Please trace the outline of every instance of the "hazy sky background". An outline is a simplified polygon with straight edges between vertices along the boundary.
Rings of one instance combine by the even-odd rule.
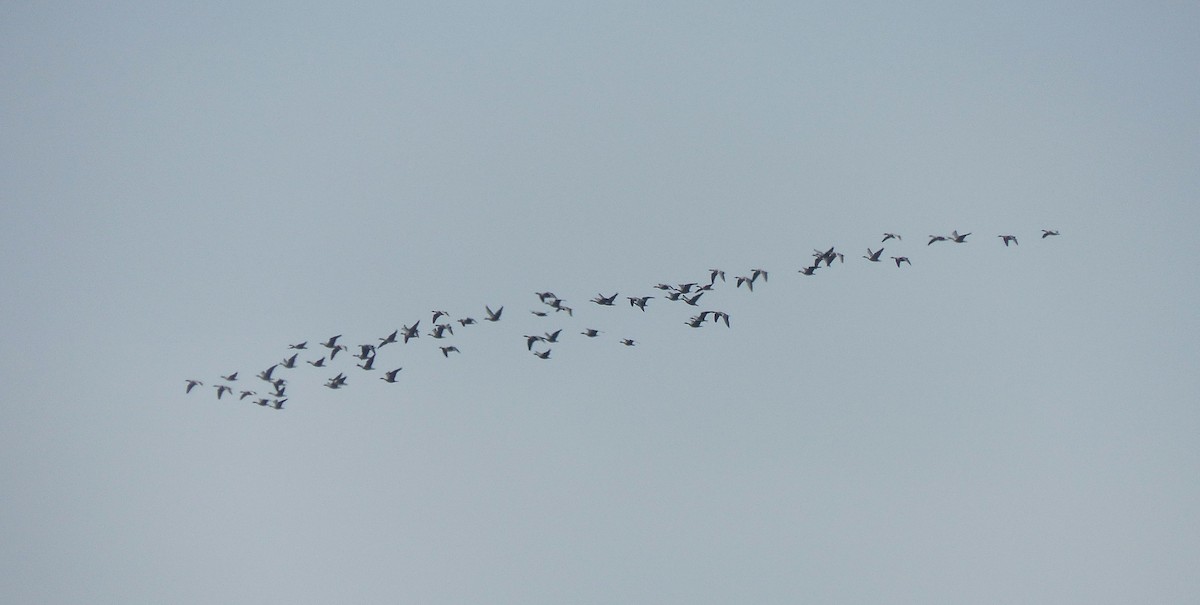
[[[318,5],[306,3],[71,3],[0,6],[0,301],[5,325],[0,345],[0,601],[15,603],[1193,603],[1200,594],[1200,365],[1196,228],[1200,227],[1200,5],[1186,2],[821,3],[507,3]],[[502,322],[463,327],[449,341],[463,352],[443,359],[431,337],[383,349],[371,374],[339,355],[337,369],[292,369],[284,411],[214,397],[220,375],[239,370],[238,386],[266,390],[253,375],[288,355],[287,344],[342,334],[347,345],[372,342],[439,309],[481,320],[485,305],[506,307]],[[624,296],[660,294],[652,285],[704,280],[715,266],[729,275],[699,306],[731,313],[732,329],[682,325],[696,310],[656,298],[642,314]],[[910,256],[911,268],[860,259],[888,230],[902,234],[883,254]],[[550,360],[533,358],[521,336],[563,328]],[[847,262],[803,277],[812,249],[837,245]],[[575,316],[533,317],[542,289],[566,299]],[[771,275],[750,294],[731,280],[761,266]],[[954,229],[974,233],[964,245],[924,242]],[[350,376],[346,390],[320,388],[339,369]],[[603,309],[587,299],[616,292],[619,306]],[[377,379],[383,370],[404,366],[396,385]],[[185,396],[188,377],[207,385]]]

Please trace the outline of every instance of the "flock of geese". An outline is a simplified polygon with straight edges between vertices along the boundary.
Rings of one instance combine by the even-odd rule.
[[[389,345],[402,346],[422,336],[421,319],[410,325],[404,325],[370,343],[349,345],[339,342],[344,335],[332,336],[310,348],[309,340],[287,345],[289,356],[257,373],[260,383],[244,388],[237,371],[222,376],[211,385],[219,401],[228,395],[231,400],[248,400],[262,407],[281,411],[288,400],[288,380],[285,374],[303,364],[332,372],[335,365],[346,365],[348,357],[358,360],[354,365],[362,372],[373,372],[380,351]],[[661,294],[624,297],[630,307],[645,313],[652,300],[660,299],[669,303],[699,308],[703,297],[727,282],[725,270],[713,268],[708,271],[707,281],[697,281],[674,284],[660,283],[654,286]],[[430,327],[424,336],[439,341],[438,349],[443,357],[462,353],[457,346],[439,344],[455,335],[455,323],[462,330],[481,321],[493,323],[502,321],[505,306],[484,305],[484,314],[478,321],[472,316],[453,318],[444,310],[431,310]],[[561,328],[551,332],[522,335],[527,351],[537,358],[548,360],[563,332]],[[563,314],[574,318],[574,309],[552,291],[534,292],[541,306],[529,310],[534,316],[542,317]],[[813,250],[813,262],[797,270],[801,275],[812,276],[820,269],[846,262],[844,254],[831,247],[826,250]],[[706,324],[731,326],[730,314],[722,310],[705,308],[683,323],[691,328],[701,328]],[[734,278],[735,289],[745,288],[751,292],[759,281],[767,283],[770,275],[766,269],[756,268]],[[929,235],[926,247],[938,242],[967,243],[972,233],[960,233],[956,230],[949,235]],[[346,368],[324,381],[324,387],[335,390],[347,387],[351,381]],[[612,307],[618,305],[620,292],[609,295],[599,293],[589,301],[599,306]],[[398,383],[402,366],[379,372],[379,379],[391,384]],[[882,262],[884,247],[874,250],[869,247],[862,258],[870,262]],[[184,393],[190,393],[206,384],[196,379],[186,379]],[[1011,234],[999,234],[1004,247],[1019,245],[1018,238]],[[588,326],[579,334],[594,340],[605,332]],[[897,268],[912,264],[907,256],[889,256]],[[903,239],[898,233],[883,233],[881,245],[893,240],[900,243]],[[635,339],[624,337],[615,341],[626,347],[637,346]],[[1058,230],[1042,229],[1041,239],[1058,236]],[[301,360],[301,354],[310,357],[317,352],[319,357]]]

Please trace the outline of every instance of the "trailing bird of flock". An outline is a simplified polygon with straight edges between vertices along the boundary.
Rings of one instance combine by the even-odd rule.
[[[333,371],[332,364],[345,365],[349,362],[335,360],[339,352],[347,352],[363,377],[371,377],[381,350],[388,345],[407,345],[411,340],[422,338],[422,318],[367,343],[350,346],[339,342],[343,335],[330,336],[316,345],[328,351],[324,353],[309,348],[309,340],[287,345],[285,351],[293,352],[255,375],[262,383],[243,390],[238,370],[222,376],[211,384],[219,401],[228,395],[231,401],[249,400],[260,407],[282,411],[287,400],[288,377],[283,376],[285,370],[314,372],[298,368],[303,354],[320,356],[302,360],[314,368]],[[728,284],[724,269],[708,269],[707,280],[659,284],[651,286],[662,294],[625,295],[630,307],[646,313],[654,300],[700,308],[702,297]],[[429,317],[429,327],[423,336],[437,340],[455,338],[454,323],[462,331],[479,323],[473,316],[455,317],[443,310],[431,310]],[[574,309],[562,298],[550,291],[533,292],[539,306],[529,310],[534,316],[574,318]],[[539,334],[526,334],[522,336],[528,354],[542,360],[550,360],[552,350],[562,342],[563,328]],[[825,250],[814,249],[811,262],[796,271],[803,276],[814,276],[819,269],[828,270],[836,263],[845,264],[845,254],[831,247]],[[731,328],[731,314],[721,309],[703,309],[682,324],[694,329],[703,328],[707,325]],[[753,292],[756,283],[766,284],[770,278],[767,270],[755,268],[733,278],[734,290]],[[349,389],[354,371],[348,368],[324,379],[323,386],[332,390]],[[967,244],[972,232],[962,233],[954,230],[948,235],[929,235],[925,246],[940,242]],[[502,321],[505,306],[483,305],[483,321],[497,323]],[[600,292],[588,301],[602,307],[616,307],[620,291],[607,295]],[[401,383],[402,366],[380,372],[376,377],[388,384]],[[869,262],[880,263],[885,247],[874,250],[869,246],[862,258]],[[900,234],[884,232],[880,243],[890,247],[904,241]],[[455,345],[438,346],[438,352],[448,361],[453,354],[466,354]],[[590,340],[597,340],[607,332],[594,327],[586,327],[579,334]],[[1016,235],[997,234],[1005,248],[1020,245]],[[185,395],[205,386],[202,380],[186,379]],[[635,339],[622,335],[609,341],[631,348],[638,344]],[[907,256],[889,256],[898,270],[913,263]],[[1059,230],[1042,229],[1040,239],[1059,236]]]

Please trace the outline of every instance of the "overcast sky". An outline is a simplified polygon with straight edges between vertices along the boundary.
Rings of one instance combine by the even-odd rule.
[[[1194,603],[1200,594],[1200,326],[1196,228],[1200,226],[1200,7],[1191,2],[992,3],[506,3],[317,5],[313,3],[7,3],[0,8],[0,407],[0,601],[15,603]],[[372,343],[419,319],[421,338],[381,348],[370,373],[345,352],[320,370],[305,364],[329,352],[316,344],[338,333],[346,345]],[[306,340],[279,411],[250,403],[272,389],[254,375],[281,360]],[[694,307],[665,300],[656,283],[708,282],[711,267],[727,273]],[[428,336],[434,309],[479,320],[440,342]],[[533,356],[524,337],[560,330],[549,360]],[[807,277],[797,271],[833,245],[846,259]],[[731,327],[683,323],[703,309],[729,312]],[[554,312],[533,294],[552,290],[574,313]],[[733,282],[758,267],[770,273],[751,292]],[[972,234],[961,244],[926,240],[955,231]],[[218,383],[257,395],[216,398]],[[482,322],[485,306],[505,308],[500,322]],[[321,387],[339,371],[349,378],[343,390]],[[642,313],[625,296],[656,296]],[[588,301],[619,292],[611,309]],[[880,264],[861,257],[883,245]],[[401,366],[395,385],[378,378]]]

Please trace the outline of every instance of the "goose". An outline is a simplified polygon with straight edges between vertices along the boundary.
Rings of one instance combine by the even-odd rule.
[[[673,286],[663,283],[659,283],[654,286],[655,289],[659,289],[665,291],[673,290],[674,288]]]
[[[531,310],[531,313],[536,316],[540,317],[544,317],[548,316],[548,313],[543,311]]]
[[[761,269],[752,269],[751,282],[755,281],[760,276],[764,279],[764,283],[769,282],[768,275],[768,271]]]
[[[373,365],[375,360],[375,356],[371,356],[366,359],[364,363],[360,364],[355,364],[364,370],[368,370],[369,371],[374,369]]]
[[[232,393],[232,387],[225,385],[213,385],[217,390],[217,398],[221,399],[223,394],[226,392]]]
[[[712,314],[714,317],[714,323],[717,321],[723,321],[728,329],[730,326],[730,318],[729,314],[722,311],[710,311],[703,311],[699,317],[703,320],[708,314]]]
[[[890,239],[902,240],[901,236],[893,233],[885,232],[881,241],[881,243],[889,240]]]
[[[649,300],[655,298],[652,296],[645,296],[643,297],[628,297],[631,306],[637,306],[644,312],[647,304]]]
[[[685,294],[690,293],[692,288],[699,284],[695,282],[688,282],[690,283],[679,284],[675,289],[679,292]]]
[[[492,311],[486,304],[485,309],[488,316],[484,318],[488,321],[495,322],[499,320],[503,311],[503,306],[499,307],[496,311]]]
[[[315,367],[324,367],[326,359],[323,357],[315,361],[307,361],[307,363]]]
[[[735,278],[736,280],[736,288],[740,288],[744,283],[750,291],[753,292],[753,281],[751,278],[739,276]]]
[[[269,399],[265,398],[261,398],[254,401],[255,404],[262,406],[267,406],[269,402]]]
[[[594,298],[590,301],[603,306],[613,306],[615,300],[619,294],[619,292],[609,297],[605,297],[603,294],[599,294]]]
[[[1050,236],[1056,236],[1060,235],[1059,230],[1050,230],[1042,229],[1042,234],[1041,238],[1044,239]]]
[[[281,397],[284,396],[286,389],[286,383],[281,379],[273,384],[275,391],[274,395],[277,397]]]
[[[437,310],[432,311],[433,317],[431,323],[437,323],[438,319],[442,316],[449,316],[448,312]]]
[[[935,242],[942,241],[946,241],[947,239],[946,237],[938,235],[930,235],[929,238],[930,238],[927,244],[927,246]]]
[[[902,256],[898,257],[889,257],[895,261],[896,266],[899,267],[902,262],[907,263],[911,266],[911,261],[907,257]]]
[[[445,333],[448,332],[453,336],[453,330],[451,324],[437,324],[429,334],[434,338],[441,339],[445,337]]]
[[[726,281],[725,274],[724,270],[716,269],[710,269],[710,286],[715,284],[715,280],[719,277],[724,282]]]
[[[243,400],[247,397],[256,395],[257,394],[253,391],[244,390],[240,392],[239,401]]]
[[[880,262],[879,257],[884,250],[885,249],[881,248],[877,251],[872,252],[870,248],[868,248],[868,255],[862,257],[872,262]]]
[[[598,336],[601,332],[595,329],[589,328],[580,333],[590,338]]]
[[[692,316],[685,324],[693,328],[700,328],[705,320],[702,314],[697,316]]]
[[[1019,245],[1017,238],[1013,235],[998,235],[1002,240],[1005,246],[1008,247],[1010,242],[1014,244]]]
[[[377,346],[381,348],[386,345],[397,342],[397,339],[399,334],[399,330],[397,329],[387,336],[388,337],[378,339],[381,343]]]
[[[360,349],[360,354],[353,356],[363,361],[369,357],[374,356],[376,349],[375,345],[365,344],[359,345]]]
[[[288,349],[302,350],[307,349],[307,343],[309,342],[305,341],[297,344],[290,344]]]
[[[558,342],[557,339],[562,330],[560,329],[550,333],[545,333],[544,341],[550,343],[554,343]]]
[[[527,341],[527,349],[532,351],[532,346],[534,342],[541,341],[545,339],[543,336],[529,335],[524,335]]]
[[[326,382],[324,386],[333,389],[338,389],[347,384],[347,378],[344,374],[339,372],[339,374]]]
[[[456,352],[461,353],[461,351],[454,346],[449,346],[447,347],[440,347],[444,357],[448,358],[450,352]]]
[[[556,312],[560,312],[564,311],[568,313],[568,315],[573,317],[573,308],[563,305],[555,305]],[[560,300],[555,302],[561,302]]]
[[[332,348],[329,357],[330,360],[333,360],[339,351],[346,351],[349,349],[344,345],[337,345]]]
[[[544,304],[549,300],[556,299],[558,298],[554,293],[550,292],[534,292]]]
[[[296,361],[299,354],[294,354],[289,357],[284,359],[281,363],[282,367],[290,369],[295,367]]]
[[[259,373],[258,376],[262,380],[270,382],[272,379],[272,374],[278,364],[276,364]]]
[[[477,323],[475,319],[470,317],[467,317],[456,320],[460,325],[464,327],[468,325],[473,325]]]
[[[797,271],[804,275],[808,276],[812,276],[819,267],[819,265],[815,265],[811,266],[808,266]]]
[[[380,378],[390,383],[395,383],[397,374],[402,370],[402,368],[398,368],[387,372]]]
[[[330,349],[334,349],[337,345],[337,340],[343,335],[338,335],[330,338],[325,342],[321,345]]]
[[[199,386],[203,386],[204,383],[200,381],[191,379],[187,379],[186,382],[187,386],[185,392],[185,394],[190,392],[194,387]]]
[[[533,354],[537,357],[544,359],[549,359],[551,351],[551,349],[548,349],[542,352],[534,352]]]
[[[420,320],[410,327],[406,325],[403,326],[403,342],[406,343],[412,338],[419,338],[419,334],[418,330],[420,322]]]
[[[231,374],[226,376],[221,376],[222,379],[228,381],[235,381],[237,380],[238,372],[235,372]]]
[[[956,231],[952,231],[951,238],[953,242],[958,243],[965,243],[967,236],[971,235],[971,233],[960,234]]]
[[[626,338],[628,339],[623,339],[620,341],[623,345],[632,347],[636,345],[636,342],[632,339],[630,339]]]
[[[704,293],[700,292],[689,298],[686,297],[683,299],[685,303],[691,306],[696,306],[698,301]]]
[[[665,294],[665,299],[671,301],[678,301],[683,297],[683,293],[678,291],[672,291]]]
[[[282,410],[284,406],[283,404],[287,401],[287,397],[282,399],[275,399],[272,403],[273,408],[276,410]]]

